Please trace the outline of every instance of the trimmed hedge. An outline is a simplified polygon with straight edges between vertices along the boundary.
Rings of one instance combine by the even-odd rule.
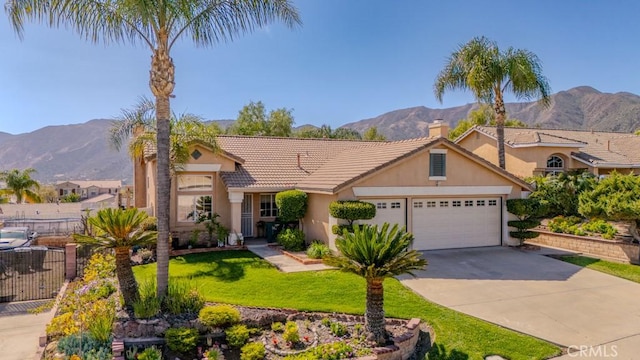
[[[286,229],[279,233],[277,237],[277,241],[285,250],[290,251],[301,251],[305,249],[305,237],[304,233],[300,230],[296,229],[294,230],[290,229]]]
[[[288,191],[283,191],[276,194],[275,199],[278,210],[278,215],[281,220],[285,222],[289,222],[296,221],[304,217],[307,209],[308,197],[305,192],[298,190],[286,190]]]
[[[541,223],[536,219],[546,213],[546,207],[539,201],[536,199],[529,198],[525,199],[507,199],[507,211],[517,216],[519,220],[508,221],[508,225],[517,229],[518,230],[509,232],[510,236],[519,239],[521,245],[526,239],[530,239],[538,237],[539,233],[527,230],[537,226]]]
[[[353,225],[353,221],[362,219],[366,220],[374,218],[376,214],[376,208],[374,204],[362,201],[352,200],[348,200],[344,201],[332,201],[329,206],[330,215],[336,218],[347,220],[349,225]]]

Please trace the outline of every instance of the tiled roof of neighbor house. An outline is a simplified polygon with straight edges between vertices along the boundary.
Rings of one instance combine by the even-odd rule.
[[[107,201],[115,199],[115,195],[111,194],[102,194],[82,201],[80,202],[85,204],[89,203],[94,203]]]
[[[221,172],[221,177],[228,188],[298,188],[303,190],[333,192],[394,162],[409,156],[440,141],[445,142],[483,165],[491,168],[525,187],[529,186],[516,177],[443,138],[424,138],[387,142],[353,141],[345,140],[281,138],[231,136],[219,136],[218,141],[221,148],[245,160],[244,165],[236,164],[236,172]],[[298,153],[300,157],[300,167],[298,167]]]
[[[543,129],[507,128],[505,130],[505,142],[510,145],[521,145],[537,143],[542,144],[576,144],[577,151],[573,152],[574,157],[588,163],[602,167],[617,165],[640,166],[640,136],[628,133],[570,130]],[[471,131],[475,129],[492,137],[497,137],[495,127],[475,126]]]
[[[60,185],[66,183],[70,183],[78,185],[82,189],[88,188],[94,186],[100,188],[118,188],[122,187],[122,182],[119,180],[91,180],[87,181],[81,180],[82,181],[70,180],[65,181],[57,181],[55,185]]]

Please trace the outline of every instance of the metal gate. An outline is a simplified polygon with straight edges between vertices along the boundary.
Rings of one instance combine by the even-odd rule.
[[[65,280],[65,254],[63,249],[48,249],[44,247],[35,246],[27,248],[19,248],[0,252],[0,302],[11,302],[54,298],[62,286]]]

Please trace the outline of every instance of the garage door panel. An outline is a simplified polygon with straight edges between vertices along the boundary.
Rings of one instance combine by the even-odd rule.
[[[364,199],[364,201],[371,203],[376,206],[376,215],[373,219],[367,220],[359,220],[359,224],[381,225],[386,222],[392,225],[397,223],[401,226],[407,226],[406,216],[407,212],[406,205],[406,199]]]
[[[413,199],[411,204],[412,208],[412,224],[414,236],[414,249],[423,250],[500,245],[500,198],[469,198],[455,198],[441,199],[435,198]]]

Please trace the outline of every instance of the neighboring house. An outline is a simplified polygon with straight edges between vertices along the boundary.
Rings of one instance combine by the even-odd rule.
[[[119,180],[108,180],[104,181],[58,181],[55,185],[55,189],[59,197],[62,197],[73,193],[80,195],[81,200],[89,199],[104,194],[117,195],[122,187],[122,182]]]
[[[102,195],[95,196],[85,200],[81,201],[82,209],[92,209],[113,208],[119,206],[118,201],[118,197],[113,194],[100,194]]]
[[[505,128],[505,154],[506,170],[521,178],[537,175],[543,175],[576,170],[584,170],[599,176],[605,175],[615,170],[624,174],[632,173],[640,174],[640,136],[628,133],[570,130],[539,129],[533,128]],[[464,148],[486,159],[494,164],[498,164],[496,127],[474,126],[454,141]]]
[[[522,192],[531,190],[528,184],[446,139],[446,136],[387,142],[349,141],[343,140],[223,136],[217,137],[221,150],[217,154],[201,144],[192,144],[190,160],[172,181],[170,218],[170,232],[186,236],[194,228],[193,213],[213,211],[220,215],[220,221],[231,229],[232,241],[236,236],[251,237],[256,235],[257,221],[273,221],[278,213],[274,195],[281,190],[298,189],[309,194],[308,210],[300,225],[308,240],[319,239],[334,247],[334,238],[330,228],[339,221],[328,214],[331,201],[358,199],[374,203],[377,208],[376,217],[367,223],[399,223],[415,234],[414,248],[419,250],[513,244],[508,237],[505,199],[522,197]],[[155,213],[155,156],[136,162],[134,174],[136,208],[148,207]]]

